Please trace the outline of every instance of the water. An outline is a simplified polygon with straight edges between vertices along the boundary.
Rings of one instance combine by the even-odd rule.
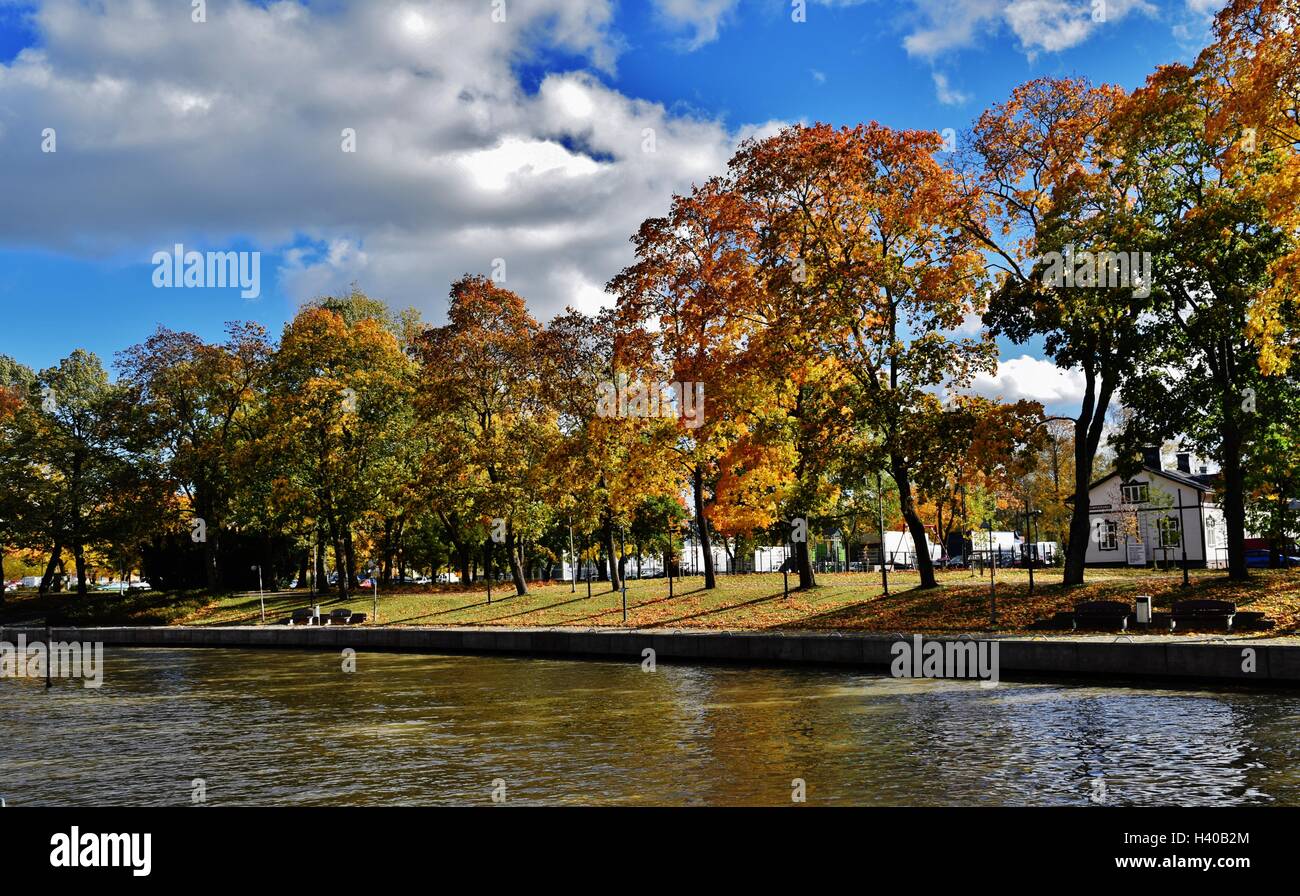
[[[203,779],[209,804],[486,804],[499,779],[511,804],[790,804],[793,778],[806,781],[808,803],[880,805],[1081,805],[1100,800],[1117,805],[1300,804],[1300,694],[1223,691],[1174,691],[1010,683],[986,690],[973,682],[899,680],[841,670],[664,665],[645,673],[638,664],[499,657],[359,654],[355,674],[343,674],[340,655],[320,652],[106,648],[106,680],[99,691],[62,679],[48,694],[39,680],[0,679],[0,793],[11,805],[183,805],[191,802],[195,779]]]

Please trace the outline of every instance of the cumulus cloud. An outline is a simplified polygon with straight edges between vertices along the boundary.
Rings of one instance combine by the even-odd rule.
[[[281,282],[295,300],[343,288],[352,280],[396,304],[414,304],[437,316],[452,280],[466,272],[489,272],[495,259],[505,260],[506,285],[524,295],[542,318],[571,302],[589,306],[599,302],[601,285],[631,258],[628,237],[644,217],[666,211],[669,195],[722,170],[737,141],[774,125],[729,130],[718,121],[679,114],[608,88],[598,75],[616,65],[620,39],[612,33],[610,0],[542,0],[508,5],[507,22],[491,21],[492,5],[476,0],[376,0],[309,5],[295,0],[209,4],[206,23],[191,22],[190,5],[164,0],[48,0],[33,15],[40,41],[0,68],[0,172],[9,214],[0,217],[0,244],[143,262],[172,243],[219,249],[241,240],[284,257]],[[520,82],[520,68],[552,52],[585,59],[589,70],[551,73],[529,89]],[[58,152],[40,153],[40,133],[55,128]],[[355,133],[356,152],[343,152],[345,129]]]
[[[1101,28],[1121,21],[1133,14],[1156,15],[1156,8],[1146,0],[913,0],[912,22],[903,44],[910,54],[928,58],[973,45],[983,36],[1007,29],[1015,35],[1024,51],[1031,56],[1041,51],[1056,52],[1081,44]]]
[[[983,397],[1013,401],[1024,399],[1038,401],[1049,407],[1068,407],[1077,405],[1082,400],[1086,385],[1083,373],[1076,369],[1063,370],[1048,360],[1023,355],[1018,358],[1001,360],[994,374],[978,374],[971,386],[971,391]]]
[[[692,34],[684,41],[683,48],[692,51],[716,40],[725,21],[731,17],[740,0],[653,0],[656,11],[671,27],[688,28]]]

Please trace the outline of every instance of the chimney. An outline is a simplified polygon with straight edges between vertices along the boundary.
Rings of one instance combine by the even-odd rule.
[[[1157,470],[1162,470],[1160,452],[1160,447],[1148,446],[1142,449],[1143,453],[1143,462],[1144,466]]]
[[[1178,471],[1184,474],[1190,475],[1192,471],[1191,468],[1191,455],[1187,452],[1180,452],[1176,454],[1177,462],[1177,467]]]

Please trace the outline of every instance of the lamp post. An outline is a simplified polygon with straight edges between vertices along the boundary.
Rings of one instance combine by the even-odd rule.
[[[574,543],[572,523],[572,518],[570,514],[569,521],[569,535],[570,559],[572,563],[571,576],[571,593],[576,593],[577,558],[574,552]]]
[[[255,565],[250,568],[256,570],[258,575],[259,598],[262,624],[265,624],[266,618],[261,565]]]
[[[1036,545],[1034,538],[1034,520],[1041,515],[1042,510],[1035,510],[1031,511],[1028,496],[1025,500],[1025,513],[1027,546],[1026,555],[1029,571],[1029,594],[1033,596],[1035,586],[1034,573]]]
[[[623,622],[626,626],[627,620],[627,597],[626,574],[626,553],[625,528],[620,527],[620,559],[617,565],[621,587],[622,603],[622,612]]]
[[[990,519],[985,523],[989,533],[989,542],[991,558],[990,573],[990,586],[991,626],[995,628],[997,624],[996,586],[995,584],[997,560],[997,553],[993,549],[993,521]]]
[[[878,524],[880,543],[879,551],[883,590],[883,596],[889,597],[888,577],[885,562],[885,549],[883,507],[883,489],[881,472],[877,472]]]

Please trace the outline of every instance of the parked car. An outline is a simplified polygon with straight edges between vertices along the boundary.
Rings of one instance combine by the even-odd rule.
[[[127,591],[148,591],[152,589],[152,587],[149,582],[143,580],[135,582],[128,583]]]
[[[1246,566],[1254,568],[1268,568],[1270,564],[1270,551],[1266,549],[1252,549],[1245,552]],[[1279,559],[1279,565],[1283,567],[1295,567],[1300,566],[1300,557],[1284,554],[1280,554]]]

